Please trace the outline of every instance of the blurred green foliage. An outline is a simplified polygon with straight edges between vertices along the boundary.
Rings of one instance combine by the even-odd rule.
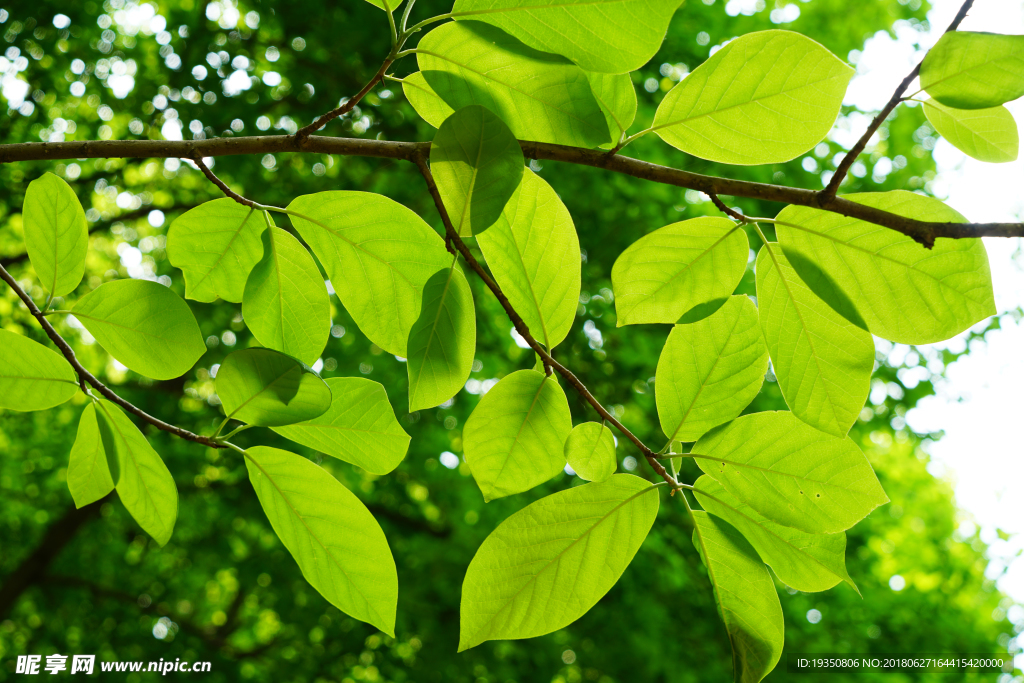
[[[511,325],[493,297],[473,278],[479,334],[473,378],[449,406],[408,414],[406,366],[367,341],[332,297],[333,333],[323,357],[323,376],[365,376],[383,383],[412,444],[407,458],[394,474],[380,478],[328,457],[321,464],[365,501],[388,535],[398,566],[400,586],[397,639],[342,615],[311,589],[267,522],[235,453],[201,448],[148,428],[146,433],[175,476],[181,496],[178,522],[169,545],[158,549],[115,500],[107,500],[78,528],[64,535],[73,507],[66,485],[66,464],[84,397],[45,413],[0,413],[0,584],[49,547],[57,552],[0,618],[0,680],[13,680],[16,654],[95,653],[99,659],[213,661],[207,681],[717,681],[731,678],[729,645],[682,505],[666,498],[654,530],[618,584],[591,612],[566,629],[531,641],[488,643],[457,656],[459,590],[466,566],[480,543],[499,522],[531,501],[579,482],[564,473],[534,491],[485,504],[464,465],[457,465],[462,427],[482,392],[498,378],[535,362],[510,336]],[[0,76],[27,83],[24,103],[14,101],[21,86],[5,84],[0,134],[2,142],[158,138],[180,131],[184,138],[290,133],[359,88],[389,49],[386,17],[367,2],[298,0],[282,3],[184,0],[83,2],[8,0],[0,10]],[[786,620],[786,653],[1003,652],[1014,627],[1004,618],[1010,603],[985,575],[984,545],[976,535],[962,536],[951,488],[926,472],[926,457],[902,419],[957,353],[926,356],[908,353],[896,367],[880,352],[874,392],[854,431],[892,500],[849,532],[848,565],[864,599],[843,585],[823,594],[791,594],[779,583]],[[558,191],[573,215],[584,253],[583,288],[576,323],[557,355],[642,439],[659,442],[652,377],[668,327],[616,327],[608,274],[617,255],[638,237],[672,221],[718,212],[700,194],[589,169],[531,163]],[[195,170],[175,160],[116,159],[0,165],[0,258],[39,299],[42,293],[23,254],[20,210],[27,183],[48,169],[69,180],[87,209],[92,235],[86,278],[70,301],[113,278],[163,276],[181,294],[184,280],[166,261],[164,235],[174,216],[220,194]],[[296,195],[331,189],[374,191],[402,202],[440,228],[434,208],[413,166],[386,160],[297,155],[217,158],[215,171],[232,187],[261,202],[285,206]],[[210,374],[228,351],[251,343],[236,304],[191,302],[209,349],[194,371],[179,380],[155,382],[124,371],[67,320],[59,325],[88,367],[145,411],[192,430],[211,433],[219,420]],[[690,0],[675,17],[659,56],[633,75],[640,101],[637,123],[645,127],[664,92],[722,41],[776,25],[781,6],[725,0]],[[815,0],[797,3],[799,17],[781,26],[807,34],[844,58],[877,31],[924,20],[922,2]],[[934,174],[933,135],[919,108],[905,108],[885,126],[868,164],[855,170],[849,190],[925,189]],[[629,149],[643,159],[706,173],[820,189],[840,146],[827,140],[803,159],[771,166],[726,167],[697,160],[660,144],[650,136]],[[428,141],[434,131],[419,121],[394,84],[385,84],[324,134]],[[3,328],[46,341],[9,290],[0,295]],[[238,442],[302,450],[265,429],[240,434]],[[769,381],[749,411],[785,408],[777,384]],[[413,21],[449,11],[443,0],[418,0]],[[650,476],[625,443],[619,443],[620,468]],[[575,422],[596,417],[576,396],[569,396]],[[772,215],[780,207],[738,200],[751,215]],[[919,681],[908,673],[856,680]],[[768,681],[790,680],[784,658]],[[838,125],[857,127],[856,114],[847,108]],[[405,59],[393,69],[399,78],[416,67]],[[749,268],[739,291],[754,294]],[[905,589],[889,588],[893,575],[904,577]]]

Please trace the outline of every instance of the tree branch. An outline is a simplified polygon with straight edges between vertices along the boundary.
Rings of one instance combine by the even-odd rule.
[[[422,175],[445,227],[447,241],[453,245],[496,297],[516,330],[540,357],[546,369],[550,368],[562,375],[602,418],[615,427],[639,449],[655,472],[675,490],[681,486],[656,459],[656,454],[607,410],[569,369],[554,359],[551,355],[534,337],[525,323],[504,294],[499,286],[480,264],[454,228],[443,202],[427,162],[427,154],[416,157],[415,162]]]
[[[322,115],[312,122],[295,133],[294,137],[300,145],[313,133],[322,128],[332,120],[348,113],[364,98],[366,94],[382,80],[386,71],[394,61],[399,46],[395,44],[391,53],[370,81],[354,96],[335,109]]]
[[[889,115],[903,100],[903,94],[920,72],[922,60],[902,81],[886,105],[872,121],[863,135],[843,158],[827,186],[820,194],[822,208],[828,208],[831,199],[835,197],[838,188],[856,159],[864,150],[868,142],[883,122]],[[944,33],[955,31],[966,16],[975,0],[966,0]]]
[[[0,266],[0,279],[4,280],[19,297],[39,324],[75,370],[83,382],[91,385],[106,398],[148,423],[183,439],[201,444],[213,448],[225,448],[225,446],[209,437],[199,435],[154,417],[120,397],[87,370],[77,359],[69,344],[60,336],[28,294],[22,289],[6,269]]]

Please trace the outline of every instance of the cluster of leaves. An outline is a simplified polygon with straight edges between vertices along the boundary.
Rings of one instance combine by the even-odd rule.
[[[675,324],[658,364],[657,413],[668,442],[659,454],[674,463],[685,454],[706,473],[690,487],[705,511],[693,511],[694,535],[734,646],[737,678],[757,681],[777,663],[782,643],[782,614],[766,564],[798,591],[819,591],[846,580],[844,532],[886,498],[858,446],[846,436],[867,398],[874,357],[870,333],[907,344],[946,339],[994,312],[985,252],[979,241],[942,242],[930,253],[908,238],[818,210],[790,207],[774,220],[778,242],[765,241],[756,263],[757,304],[734,293],[747,266],[749,248],[742,224],[708,217],[669,225],[637,241],[616,260],[612,278],[618,324]],[[168,257],[185,275],[188,299],[241,303],[244,320],[261,347],[230,353],[217,371],[216,386],[228,422],[272,428],[284,437],[381,475],[396,468],[409,443],[379,383],[356,379],[322,380],[307,366],[322,354],[329,332],[329,296],[314,255],[355,323],[381,349],[408,360],[410,411],[449,401],[468,379],[476,345],[475,301],[457,260],[418,215],[379,194],[337,191],[299,197],[282,210],[309,249],[271,220],[270,208],[256,210],[222,198],[179,217],[168,234]],[[622,75],[649,60],[664,34],[619,36],[602,15],[568,5],[542,17],[511,2],[493,13],[459,0],[450,22],[426,34],[415,50],[422,71],[403,80],[407,96],[425,120],[438,125],[430,165],[456,235],[475,240],[508,300],[548,353],[567,336],[579,298],[581,253],[571,216],[551,186],[524,166],[518,138],[590,147],[623,145],[637,105],[631,80]],[[465,457],[486,500],[525,491],[551,478],[567,464],[592,483],[544,498],[503,522],[480,548],[463,585],[462,650],[489,639],[539,636],[567,625],[591,608],[621,576],[655,521],[659,487],[615,471],[614,440],[605,424],[572,424],[565,393],[541,361],[536,369],[509,374],[488,393],[465,426]],[[649,130],[679,149],[717,162],[755,164],[789,160],[816,145],[833,123],[851,70],[822,47],[798,34],[771,30],[730,42],[666,97]],[[341,610],[393,634],[398,585],[394,561],[380,527],[360,501],[336,480],[299,456],[268,447],[238,448],[215,436],[244,454],[254,488],[272,524],[312,585]],[[82,415],[68,473],[69,489],[80,506],[116,490],[130,513],[161,544],[170,537],[177,509],[173,480],[155,451],[115,404],[96,398]],[[155,282],[129,280],[106,283],[67,310],[123,365],[153,380],[177,377],[193,366],[206,348],[184,301]],[[27,248],[41,283],[53,299],[74,291],[82,277],[87,239],[83,210],[69,187],[53,175],[30,185],[24,209]],[[4,375],[10,409],[35,410],[56,406],[78,390],[74,369],[55,353],[12,334],[21,349]],[[853,199],[921,220],[964,221],[938,201],[896,191]],[[738,417],[761,388],[769,357],[791,411]],[[582,31],[637,43],[636,53],[616,56],[599,42],[567,40]],[[961,108],[1012,96],[1012,86],[960,103]],[[561,27],[549,35],[529,30],[532,21]],[[609,3],[627,12],[614,25],[629,25],[631,3]]]

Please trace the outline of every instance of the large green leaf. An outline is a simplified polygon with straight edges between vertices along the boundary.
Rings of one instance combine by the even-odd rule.
[[[439,128],[430,147],[430,167],[452,224],[460,235],[466,236],[481,232],[497,221],[505,205],[519,186],[524,168],[524,157],[518,141],[503,121],[482,105],[469,105],[452,114]]]
[[[331,325],[330,301],[324,280],[311,255],[291,234],[277,227],[272,227],[263,233],[263,257],[251,271],[245,288],[242,305],[242,312],[246,325],[261,344],[292,356],[308,364],[314,363],[325,349]]]
[[[84,274],[86,253],[88,248],[88,230],[84,211],[74,191],[64,180],[48,172],[28,185],[23,206],[23,228],[27,252],[41,284],[53,297],[62,296],[76,289]]]
[[[728,491],[774,522],[811,533],[837,533],[853,526],[875,508],[889,501],[865,456],[849,437],[834,437],[811,427],[788,412],[762,412],[744,416],[705,435],[693,447],[692,456],[701,469],[723,484]]]
[[[271,427],[299,423],[322,415],[332,406],[332,392],[326,383],[308,367],[296,359],[273,350],[264,348],[251,348],[233,352],[226,357],[218,370],[216,378],[216,390],[227,417],[253,425]]]
[[[535,337],[550,350],[566,338],[574,320],[581,288],[581,258],[578,237],[569,212],[551,186],[530,170],[526,170],[520,186],[506,206],[499,220],[490,228],[477,236],[478,244],[497,282]]]
[[[616,143],[634,121],[637,108],[637,99],[635,89],[629,74],[611,74],[588,72],[587,74],[593,94],[604,112],[609,128],[612,143]]]
[[[813,592],[828,590],[842,580],[857,590],[846,569],[845,562],[846,536],[844,532],[833,534],[810,534],[771,522],[745,503],[731,494],[717,481],[704,474],[694,483],[694,493],[704,510],[725,520],[739,531],[755,549],[765,563],[772,567],[779,579],[795,590]]]
[[[178,501],[176,485],[172,476],[163,461],[144,436],[118,406],[100,398],[97,402],[96,416],[104,448],[108,454],[107,461],[115,471],[109,472],[114,482],[119,498],[139,525],[163,547],[170,539],[176,518]]]
[[[574,427],[565,442],[564,449],[567,463],[580,478],[594,482],[606,481],[616,471],[615,441],[611,430],[603,424],[594,422],[585,422]]]
[[[725,218],[702,217],[671,224],[654,231],[633,243],[616,260],[611,274],[615,299],[618,326],[645,323],[675,323],[686,313],[697,305],[732,295],[746,268],[749,248],[745,232],[735,223]]]
[[[1014,118],[1004,106],[980,109],[956,109],[948,107],[933,99],[924,102],[924,112],[928,120],[939,134],[967,155],[985,162],[1002,163],[1017,160],[1019,144],[1018,130]]]
[[[368,379],[355,377],[325,379],[331,394],[331,405],[327,412],[310,420],[289,425],[273,427],[274,431],[290,440],[359,466],[371,474],[384,475],[394,470],[406,455],[410,438],[398,423],[383,386]]]
[[[486,501],[525,491],[552,478],[561,471],[566,463],[563,447],[572,427],[568,403],[564,393],[555,379],[534,370],[520,370],[505,377],[483,397],[467,421],[463,434],[465,457]]]
[[[710,429],[736,418],[759,392],[767,370],[768,354],[758,324],[757,310],[748,296],[731,296],[720,309],[710,316],[694,323],[675,326],[669,335],[657,365],[655,389],[657,411],[662,428],[667,438],[686,442],[694,441]]]
[[[153,281],[130,279],[109,281],[82,297],[70,311],[112,357],[137,373],[155,379],[164,380],[178,377],[190,370],[207,349],[197,322],[187,303],[167,287]]]
[[[780,388],[790,408],[797,417],[820,430],[836,436],[845,436],[856,421],[869,393],[875,357],[874,343],[870,333],[848,322],[825,303],[802,281],[776,243],[768,243],[759,252],[756,262],[756,285],[760,323]]]
[[[331,191],[297,197],[288,207],[293,224],[325,268],[337,295],[363,333],[382,349],[397,356],[408,357],[407,345],[411,329],[421,313],[424,285],[437,271],[450,266],[451,258],[438,234],[411,210],[381,195],[351,191]]]
[[[429,85],[421,72],[417,71],[405,77],[402,81],[403,93],[420,117],[433,127],[438,128],[454,113],[454,109],[445,102]]]
[[[847,319],[881,337],[905,344],[923,344],[947,339],[996,312],[987,254],[981,239],[942,239],[929,250],[903,234],[866,222],[815,209],[790,206],[778,213],[777,238],[794,269],[816,294]],[[846,195],[846,199],[920,221],[965,222],[962,216],[938,200],[902,190]]]
[[[107,454],[97,420],[95,404],[91,403],[86,406],[81,415],[76,438],[70,453],[67,475],[68,487],[77,508],[81,508],[102,498],[115,489],[107,459]]]
[[[962,109],[979,109],[999,106],[1024,95],[1024,35],[1005,35],[959,31],[946,32],[924,58],[920,72],[920,85],[931,96],[946,106]]]
[[[653,129],[666,143],[695,156],[717,162],[747,165],[784,162],[799,156],[822,140],[834,124],[854,70],[818,43],[799,34],[778,29],[747,34],[728,43],[671,90],[662,101],[655,116]]]
[[[292,453],[258,445],[246,451],[246,464],[251,482],[263,508],[276,533],[298,564],[308,582],[333,605],[350,616],[370,624],[393,637],[399,590],[395,563],[383,531],[362,502],[325,470],[306,459]]]
[[[0,328],[0,408],[19,411],[45,410],[61,404],[70,399],[78,389],[78,380],[72,367],[62,356],[35,341]]]
[[[759,683],[775,666],[780,658],[784,641],[784,624],[782,610],[774,584],[765,566],[750,543],[733,527],[719,519],[702,511],[694,511],[693,541],[707,570],[721,618],[725,624],[732,648],[735,683]]]
[[[258,211],[244,206],[229,198],[221,198],[204,203],[178,217],[168,229],[166,249],[168,260],[183,272],[186,286],[186,297],[203,302],[212,302],[218,298],[235,303],[241,302],[247,278],[254,265],[260,260],[262,253],[261,234],[266,228],[265,220]]]
[[[455,19],[472,19],[497,26],[535,49],[562,55],[591,71],[621,74],[637,70],[651,60],[662,44],[670,21],[682,0],[456,0],[452,14]]]
[[[652,527],[659,508],[658,489],[636,476],[620,473],[603,482],[586,484],[545,497],[507,518],[482,544],[468,567],[462,591],[459,652],[489,640],[533,638],[563,628],[582,616],[610,590],[631,561]]]
[[[476,346],[476,332],[475,309],[471,289],[456,261],[449,268],[440,270],[429,280],[423,290],[423,303],[420,316],[412,328],[408,345],[409,409],[413,411],[434,407],[454,396],[465,384],[471,372]]]
[[[455,110],[474,104],[482,105],[502,119],[518,138],[592,148],[610,141],[608,125],[583,70],[562,57],[538,51],[521,43],[497,28],[478,22],[463,21],[441,25],[425,36],[416,47],[418,64],[430,89]]]

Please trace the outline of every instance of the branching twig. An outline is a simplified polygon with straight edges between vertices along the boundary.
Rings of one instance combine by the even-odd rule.
[[[855,160],[864,150],[868,142],[887,117],[900,103],[903,99],[903,94],[920,72],[922,62],[917,65],[900,84],[886,105],[872,121],[863,135],[843,158],[827,186],[820,194],[822,208],[828,208],[839,187]],[[966,16],[975,0],[966,0],[951,23],[947,28],[946,32],[955,31]]]
[[[656,454],[607,410],[571,371],[553,358],[550,354],[534,337],[525,323],[504,294],[499,286],[476,259],[472,252],[461,239],[451,222],[427,162],[426,154],[415,159],[445,227],[447,241],[453,244],[469,265],[485,283],[495,296],[518,333],[540,357],[546,369],[550,368],[562,375],[573,387],[598,413],[605,420],[636,445],[658,475],[674,489],[680,488],[680,484],[665,469],[656,459]]]

